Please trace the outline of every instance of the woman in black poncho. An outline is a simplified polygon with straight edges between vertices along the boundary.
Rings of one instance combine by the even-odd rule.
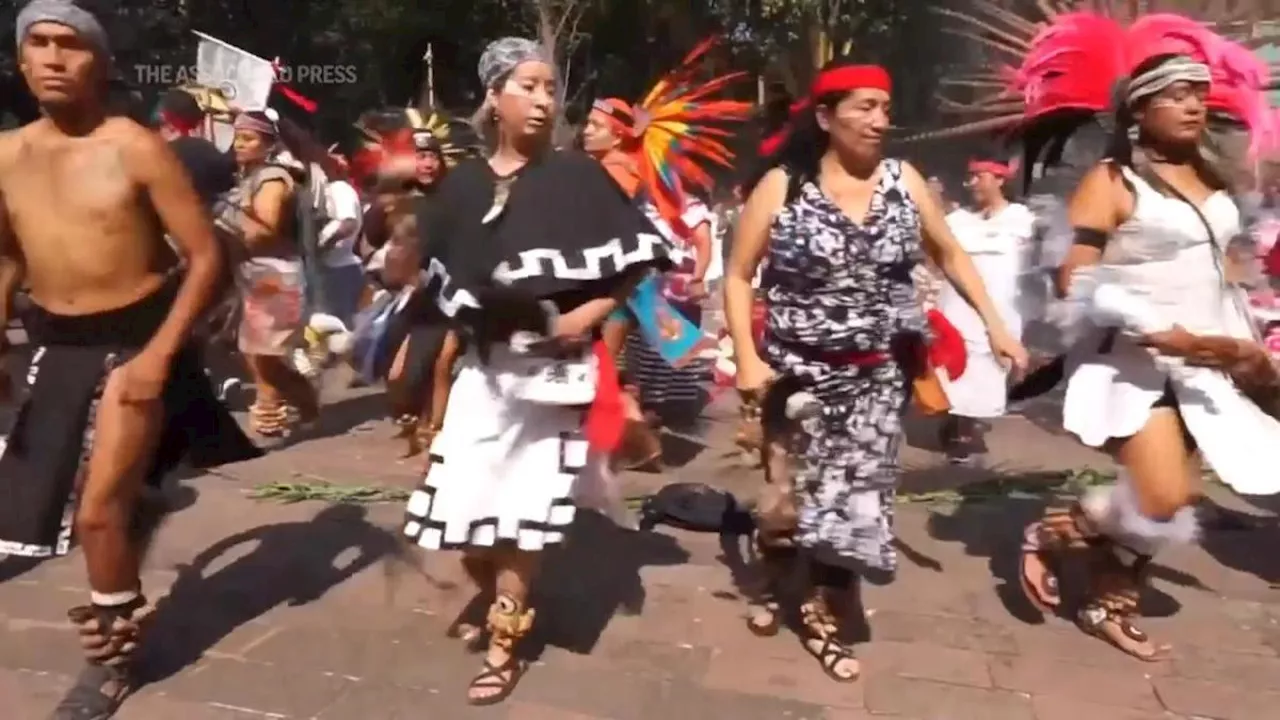
[[[432,256],[425,262],[442,309],[467,338],[441,432],[433,441],[428,475],[408,503],[405,534],[422,547],[464,549],[467,572],[493,600],[487,619],[490,642],[483,669],[470,686],[469,702],[486,706],[508,697],[523,669],[513,655],[515,642],[529,631],[534,615],[526,600],[544,547],[562,542],[575,514],[572,492],[579,474],[588,464],[588,436],[595,451],[606,455],[622,433],[616,373],[598,342],[599,328],[647,271],[668,265],[669,247],[596,162],[583,154],[553,151],[549,143],[555,112],[555,71],[543,50],[533,41],[508,37],[491,44],[481,57],[479,72],[487,94],[478,118],[494,148],[490,158],[458,164],[443,183],[421,229],[431,241]]]

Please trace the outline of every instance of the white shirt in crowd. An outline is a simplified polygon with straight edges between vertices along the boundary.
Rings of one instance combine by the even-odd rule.
[[[329,267],[342,267],[362,264],[355,251],[357,241],[360,236],[363,211],[361,200],[356,190],[348,182],[337,180],[328,182],[325,188],[325,202],[327,222],[320,232],[321,247],[330,247],[321,260]],[[343,220],[355,220],[354,225],[345,231],[341,226]]]
[[[970,256],[998,313],[1014,337],[1021,337],[1023,321],[1020,293],[1021,276],[1026,272],[1035,226],[1035,216],[1025,205],[1010,204],[989,217],[961,208],[947,215],[947,222],[960,245]],[[990,350],[989,340],[982,320],[950,283],[943,283],[937,302],[937,308],[963,337],[967,356],[966,370],[961,377],[943,382],[954,415],[974,418],[998,417],[1005,413],[1007,390],[1007,371]]]

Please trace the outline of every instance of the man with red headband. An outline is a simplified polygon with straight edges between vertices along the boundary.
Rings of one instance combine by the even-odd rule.
[[[627,371],[650,417],[682,422],[696,417],[707,379],[704,367],[685,365],[700,347],[691,336],[700,337],[701,302],[706,296],[705,279],[712,262],[711,212],[691,191],[696,187],[708,192],[714,182],[708,171],[712,164],[727,168],[733,156],[723,143],[728,123],[744,121],[751,111],[749,103],[714,99],[722,88],[746,76],[736,72],[704,82],[693,82],[713,41],[705,41],[693,49],[676,68],[657,81],[641,102],[634,105],[616,97],[595,100],[582,135],[583,150],[599,160],[624,193],[641,206],[660,233],[680,249],[680,268],[658,280],[658,292],[638,292],[628,307],[618,310],[604,328],[605,343],[616,356],[626,344]],[[625,454],[632,465],[652,465],[661,459],[661,445],[638,421]],[[655,325],[670,341],[655,342],[652,331]],[[638,408],[632,408],[635,421],[641,418]]]
[[[947,215],[947,222],[962,247],[971,257],[1006,327],[1016,336],[1021,336],[1022,320],[1018,305],[1019,279],[1023,272],[1028,248],[1034,234],[1035,216],[1025,205],[1009,202],[1005,195],[1005,185],[1012,173],[1009,164],[994,156],[979,155],[969,162],[966,186],[971,195],[973,209],[958,208]],[[1005,415],[1008,370],[992,353],[984,323],[953,285],[943,284],[937,307],[963,336],[967,359],[964,374],[955,378],[941,377],[951,408],[942,432],[942,442],[952,462],[966,462],[972,453],[981,449],[981,421]]]

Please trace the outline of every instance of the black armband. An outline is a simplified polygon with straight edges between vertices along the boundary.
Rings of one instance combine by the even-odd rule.
[[[1101,250],[1106,246],[1109,234],[1105,231],[1093,228],[1078,227],[1074,228],[1073,244],[1086,246]]]

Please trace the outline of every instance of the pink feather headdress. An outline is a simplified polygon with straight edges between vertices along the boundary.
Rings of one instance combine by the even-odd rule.
[[[1238,42],[1225,38],[1217,31],[1261,21],[1261,11],[1239,10],[1245,15],[1224,17],[1217,5],[1205,4],[1203,22],[1168,12],[1140,15],[1126,4],[1105,0],[1037,0],[1038,18],[1024,18],[990,0],[972,0],[973,12],[937,10],[959,24],[946,30],[976,42],[1004,58],[984,65],[972,72],[943,80],[944,87],[968,89],[973,97],[968,103],[942,97],[942,109],[969,116],[968,121],[951,128],[915,136],[915,140],[993,131],[1021,135],[1038,133],[1035,126],[1049,120],[1078,120],[1114,109],[1114,89],[1138,64],[1152,57],[1175,52],[1210,66],[1213,81],[1208,102],[1210,109],[1245,125],[1250,131],[1255,152],[1280,146],[1280,114],[1269,105],[1266,92],[1273,81],[1272,69],[1251,50],[1276,38],[1255,38]],[[1159,1],[1147,4],[1159,9]]]

